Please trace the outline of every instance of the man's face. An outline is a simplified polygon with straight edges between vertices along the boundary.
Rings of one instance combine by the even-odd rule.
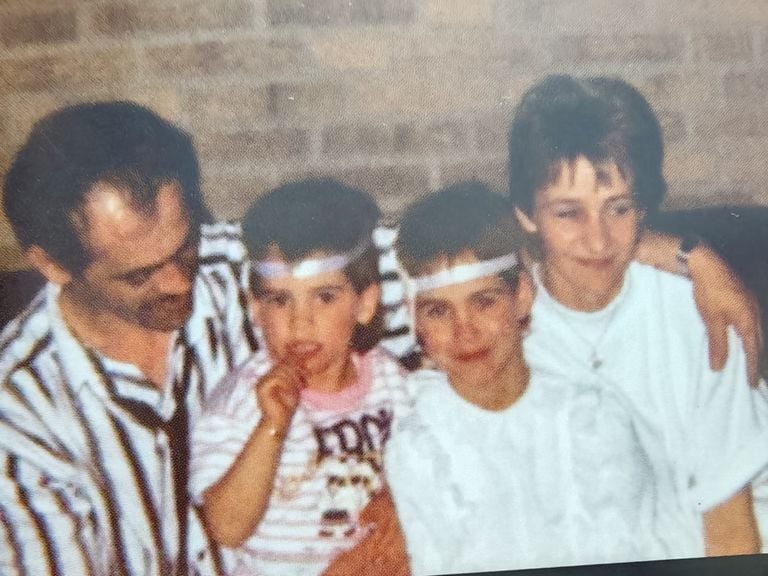
[[[190,227],[189,215],[183,204],[179,185],[174,182],[161,185],[153,209],[144,211],[132,205],[127,193],[110,184],[98,183],[92,187],[81,213],[83,243],[90,256],[90,261],[84,270],[73,278],[68,287],[76,297],[99,313],[152,330],[168,332],[181,327],[192,311],[192,288],[197,269],[198,230]]]
[[[565,305],[578,310],[591,311],[603,308],[616,296],[622,286],[625,272],[634,254],[642,212],[635,205],[630,183],[623,178],[615,163],[595,165],[584,157],[579,157],[572,163],[563,163],[557,181],[536,192],[532,219],[517,211],[524,229],[537,235],[542,243],[544,282],[551,294]]]
[[[532,287],[527,274],[521,274],[517,290],[513,290],[509,284],[496,275],[488,276],[419,293],[415,303],[416,330],[425,353],[439,368],[447,373],[454,390],[468,400],[495,395],[495,387],[506,385],[510,370],[518,370],[523,363],[522,341],[523,323],[529,314],[532,302]],[[454,258],[451,265],[470,264],[479,261],[470,250]],[[427,272],[431,274],[447,267],[449,262],[443,257],[432,263]]]

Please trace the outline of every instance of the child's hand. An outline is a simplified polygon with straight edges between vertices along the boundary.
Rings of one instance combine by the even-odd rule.
[[[262,421],[269,423],[277,432],[284,433],[287,429],[298,405],[301,390],[306,383],[299,363],[291,356],[287,360],[275,366],[257,382],[256,387],[257,400],[262,413]]]

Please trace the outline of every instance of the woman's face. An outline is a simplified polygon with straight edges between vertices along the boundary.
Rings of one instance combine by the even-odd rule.
[[[526,232],[538,234],[543,250],[543,281],[551,295],[568,307],[584,311],[598,310],[606,306],[618,293],[622,286],[625,272],[634,254],[643,212],[636,207],[630,183],[623,178],[615,162],[596,165],[581,155],[572,163],[562,162],[558,179],[536,192],[532,217],[527,216],[518,209],[518,216]]]

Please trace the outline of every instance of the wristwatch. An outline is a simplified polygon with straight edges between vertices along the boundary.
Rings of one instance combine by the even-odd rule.
[[[691,252],[697,247],[704,244],[704,240],[699,236],[695,234],[686,234],[681,239],[676,255],[676,260],[679,274],[690,278],[689,260]]]

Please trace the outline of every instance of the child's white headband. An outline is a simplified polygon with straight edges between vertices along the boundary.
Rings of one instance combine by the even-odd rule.
[[[517,265],[519,261],[516,255],[512,253],[491,259],[467,264],[462,264],[444,269],[434,274],[411,278],[410,283],[410,288],[413,295],[418,293],[435,289],[449,285],[461,283],[496,274],[504,270],[510,269]]]
[[[305,278],[333,271],[341,270],[364,253],[370,245],[371,241],[366,238],[359,244],[349,251],[322,258],[305,259],[295,263],[286,263],[281,261],[267,260],[252,261],[251,263],[255,272],[264,279],[273,279],[286,276],[291,276],[298,279]]]

